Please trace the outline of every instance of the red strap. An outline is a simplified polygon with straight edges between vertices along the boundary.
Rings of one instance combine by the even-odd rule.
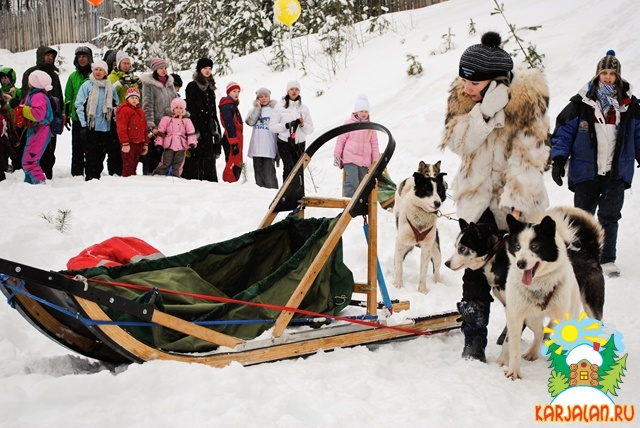
[[[426,238],[426,237],[430,232],[433,228],[433,226],[429,228],[422,232],[419,231],[410,221],[406,215],[405,217],[413,232],[416,240],[418,242],[420,242]]]
[[[233,299],[201,294],[181,292],[173,290],[162,289],[158,289],[159,292],[196,298],[225,303],[241,304],[298,313],[309,316],[327,318],[340,321],[344,321],[371,327],[388,329],[399,331],[410,334],[428,336],[433,335],[436,333],[422,331],[406,328],[390,326],[367,321],[320,313],[297,308],[270,304],[244,301]],[[88,281],[112,286],[126,288],[143,291],[150,291],[155,287],[150,287],[123,283],[102,281],[91,278],[87,278]],[[73,279],[74,277],[65,274],[66,277]]]

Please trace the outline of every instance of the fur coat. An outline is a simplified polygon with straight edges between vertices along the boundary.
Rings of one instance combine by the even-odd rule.
[[[152,73],[148,73],[140,76],[140,83],[142,84],[141,99],[142,106],[147,120],[148,128],[151,130],[158,126],[167,109],[170,109],[171,99],[178,97],[173,84],[173,77],[169,74],[165,85],[154,78]]]
[[[486,208],[490,208],[500,229],[506,229],[506,214],[516,210],[522,213],[522,221],[536,221],[548,206],[549,202],[543,179],[543,173],[549,157],[549,147],[545,144],[549,129],[549,119],[547,111],[549,100],[548,86],[540,70],[519,68],[514,71],[514,77],[509,87],[509,101],[503,112],[485,122],[480,111],[480,105],[463,92],[463,82],[459,77],[454,80],[448,101],[445,129],[441,149],[448,148],[461,157],[460,167],[452,183],[452,191],[457,204],[457,215],[468,221],[478,221]]]

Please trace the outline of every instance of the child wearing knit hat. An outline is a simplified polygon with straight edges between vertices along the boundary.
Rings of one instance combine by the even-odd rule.
[[[273,114],[273,109],[277,103],[275,100],[271,100],[271,91],[266,88],[259,88],[256,92],[256,99],[254,100],[252,109],[248,113],[245,123],[253,128],[250,141],[248,153],[248,157],[252,158],[253,162],[255,181],[258,186],[268,188],[278,188],[275,165],[275,159],[277,155],[277,151],[276,134],[269,129],[270,121]]]
[[[219,105],[221,122],[224,129],[224,136],[222,144],[225,151],[225,155],[227,162],[223,174],[223,180],[227,182],[234,182],[239,179],[242,169],[243,161],[242,157],[243,151],[243,120],[238,108],[239,102],[239,96],[241,89],[238,83],[234,82],[229,82],[226,87],[226,92],[227,96],[221,99]]]
[[[185,161],[187,150],[194,150],[197,145],[196,131],[187,111],[186,110],[186,101],[178,97],[171,100],[171,109],[172,115],[167,115],[163,117],[158,126],[158,134],[155,139],[155,145],[164,148],[161,164],[153,171],[153,175],[167,175],[171,170],[171,175],[175,177],[180,177],[182,173],[182,169]]]
[[[610,50],[597,62],[595,75],[584,85],[557,117],[555,131],[552,137],[552,177],[558,186],[562,186],[566,163],[570,160],[568,170],[568,187],[574,193],[574,205],[593,214],[597,213],[598,219],[604,230],[604,243],[600,260],[604,275],[611,277],[620,276],[620,270],[616,264],[618,224],[623,206],[625,190],[631,187],[636,163],[640,163],[640,119],[637,113],[640,107],[639,101],[631,92],[631,85],[621,77],[621,64],[614,50]]]
[[[344,169],[343,196],[351,198],[362,180],[370,168],[380,157],[379,146],[376,131],[372,130],[358,130],[342,134],[338,137],[334,153],[334,166]],[[364,94],[360,94],[357,98],[352,114],[345,124],[364,122],[370,122],[369,114],[370,108],[368,97]]]
[[[513,60],[501,46],[501,36],[494,31],[482,34],[480,43],[468,47],[460,57],[457,77],[452,84],[447,104],[445,128],[440,148],[449,148],[460,158],[459,169],[454,178],[451,188],[457,207],[458,217],[468,222],[480,222],[495,223],[496,230],[507,230],[507,215],[526,221],[536,221],[541,218],[549,203],[543,175],[548,157],[549,148],[544,143],[547,137],[549,91],[542,72],[536,69],[514,68]],[[464,336],[463,358],[486,362],[485,349],[487,345],[488,325],[492,298],[489,283],[483,271],[466,269],[462,279],[462,299],[457,305],[463,320],[462,329]],[[519,367],[510,367],[508,377],[519,378]]]
[[[29,93],[26,98],[22,111],[23,116],[32,123],[27,132],[26,143],[22,160],[22,165],[25,176],[25,182],[32,184],[44,184],[47,180],[44,172],[40,165],[40,160],[45,150],[49,144],[52,134],[50,128],[50,123],[53,119],[53,111],[47,93],[53,89],[52,80],[48,73],[40,70],[33,70],[28,78]]]
[[[147,152],[149,141],[147,121],[144,111],[140,106],[140,90],[136,87],[132,87],[127,90],[124,101],[118,108],[115,113],[116,117],[116,126],[120,148],[122,163],[122,177],[128,177],[136,174],[137,167],[141,155]]]

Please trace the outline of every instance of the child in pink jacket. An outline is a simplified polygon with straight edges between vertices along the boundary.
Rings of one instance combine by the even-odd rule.
[[[171,109],[173,115],[164,116],[161,120],[158,126],[158,134],[155,140],[155,145],[164,148],[162,159],[162,163],[153,171],[153,175],[167,175],[171,167],[171,175],[175,177],[180,177],[182,170],[187,150],[194,149],[197,145],[197,139],[195,129],[192,122],[189,118],[189,114],[186,110],[186,102],[181,98],[174,98],[171,102]]]
[[[357,130],[339,136],[337,142],[334,152],[334,166],[345,169],[345,180],[343,184],[343,196],[348,197],[352,197],[360,183],[370,168],[380,157],[377,135],[374,130]],[[369,112],[370,108],[367,96],[361,93],[358,98],[354,107],[354,112],[345,124],[369,121]]]
[[[36,70],[29,75],[28,82],[28,86],[30,90],[23,108],[23,116],[32,123],[27,133],[27,139],[22,160],[22,164],[25,175],[25,182],[32,184],[44,184],[46,181],[46,177],[40,165],[40,160],[51,139],[51,135],[50,124],[53,119],[53,111],[48,96],[47,92],[52,90],[52,81],[50,76],[44,71]]]

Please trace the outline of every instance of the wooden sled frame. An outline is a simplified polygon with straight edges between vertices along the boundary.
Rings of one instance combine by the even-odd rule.
[[[266,227],[273,223],[278,213],[304,207],[339,208],[343,211],[288,302],[275,322],[271,339],[245,341],[169,315],[151,306],[127,300],[112,293],[95,288],[85,281],[68,278],[59,274],[0,259],[0,273],[10,276],[10,288],[0,281],[0,288],[22,315],[41,332],[62,345],[89,357],[113,363],[142,362],[152,360],[172,360],[201,363],[217,367],[223,367],[234,361],[247,365],[313,354],[319,350],[370,344],[434,333],[459,328],[459,314],[455,311],[409,320],[396,328],[346,323],[336,323],[316,329],[293,329],[285,330],[323,265],[335,248],[351,220],[356,216],[369,215],[367,282],[363,284],[356,282],[354,291],[366,293],[366,314],[374,316],[377,312],[377,180],[385,169],[395,149],[395,141],[387,128],[376,123],[364,122],[340,126],[322,135],[307,148],[272,202],[259,227]],[[314,154],[321,146],[341,134],[360,129],[369,129],[386,133],[389,139],[386,149],[377,162],[369,170],[351,199],[310,197],[304,196],[304,172]],[[151,347],[135,338],[122,327],[113,323],[102,307],[107,307],[212,343],[219,346],[215,351],[195,354],[167,352]],[[54,302],[76,316],[70,317],[49,308],[38,300]],[[16,292],[15,287],[22,282],[25,290],[41,299]],[[82,319],[93,320],[87,324]],[[403,302],[397,306],[408,306]]]

